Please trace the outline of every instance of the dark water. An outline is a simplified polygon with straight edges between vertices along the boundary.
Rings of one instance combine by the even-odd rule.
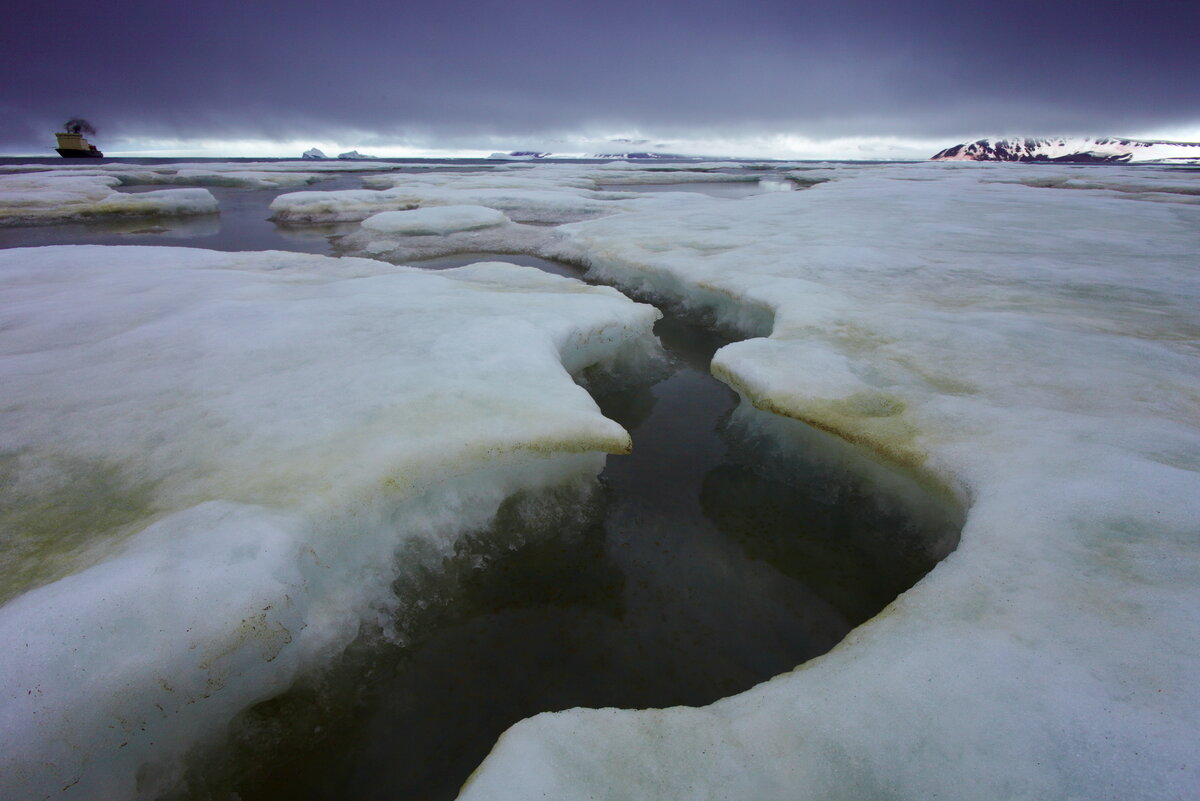
[[[506,727],[533,714],[579,706],[639,708],[705,704],[744,690],[829,650],[855,626],[873,616],[954,548],[961,522],[954,508],[901,475],[881,482],[847,468],[860,460],[848,447],[800,426],[758,425],[753,411],[734,415],[736,396],[707,372],[711,356],[728,338],[684,319],[671,316],[655,328],[674,362],[667,374],[643,385],[598,392],[602,410],[631,430],[634,454],[610,458],[596,489],[565,489],[558,496],[514,499],[490,530],[465,538],[452,557],[397,582],[398,596],[425,599],[424,609],[406,608],[402,628],[412,636],[402,647],[367,635],[337,669],[242,716],[236,749],[242,755],[221,785],[235,787],[241,799],[451,799]],[[578,274],[572,267],[525,256],[513,260],[559,273]],[[473,255],[435,260],[442,269],[479,260]],[[281,732],[284,720],[288,731],[321,732],[297,739]]]
[[[954,548],[961,521],[955,508],[914,481],[865,462],[849,448],[804,427],[737,407],[735,395],[707,372],[710,359],[729,338],[693,321],[670,315],[655,328],[672,360],[669,368],[632,386],[592,387],[604,412],[631,430],[634,454],[610,458],[598,482],[509,499],[491,528],[463,537],[450,556],[431,558],[415,544],[398,553],[396,640],[368,627],[339,663],[243,713],[225,741],[197,755],[180,799],[451,799],[507,726],[536,713],[580,706],[653,707],[705,704],[753,686],[831,649],[853,627],[873,616]],[[220,226],[150,233],[101,231],[93,226],[38,226],[15,234],[47,244],[77,241],[193,245],[228,250],[270,248],[327,253],[329,229],[280,228],[267,220],[266,205],[278,191],[219,189]],[[471,254],[424,263],[433,270],[494,258],[577,276],[575,268],[534,258]]]

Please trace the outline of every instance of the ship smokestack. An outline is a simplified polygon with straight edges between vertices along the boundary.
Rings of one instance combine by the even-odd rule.
[[[95,134],[96,130],[86,119],[80,118],[72,118],[65,123],[64,128],[67,133],[74,134]]]

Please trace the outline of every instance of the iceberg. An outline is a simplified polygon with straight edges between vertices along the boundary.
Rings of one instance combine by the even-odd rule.
[[[300,158],[306,159],[319,160],[328,158],[327,154],[315,147],[305,151]]]
[[[79,797],[112,798],[157,797],[175,784],[188,749],[219,733],[242,708],[284,690],[298,673],[335,658],[364,621],[388,618],[399,550],[418,541],[435,556],[451,548],[458,533],[485,524],[504,499],[521,490],[593,481],[607,453],[629,450],[628,434],[602,414],[571,375],[638,364],[657,355],[656,310],[606,289],[500,262],[432,273],[360,259],[281,253],[223,253],[185,248],[57,246],[0,251],[0,370],[3,377],[0,436],[0,527],[6,548],[0,568],[0,636],[8,645],[0,658],[0,795],[8,798]]]

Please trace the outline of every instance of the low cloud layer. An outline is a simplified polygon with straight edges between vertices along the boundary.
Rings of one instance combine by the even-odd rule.
[[[949,142],[976,135],[1084,133],[1124,135],[1200,123],[1200,86],[1194,80],[1197,58],[1183,3],[1151,2],[1133,14],[1116,2],[973,4],[940,1],[883,5],[856,0],[841,3],[615,2],[601,7],[562,2],[510,3],[451,0],[427,7],[349,0],[322,14],[275,0],[240,5],[220,0],[198,7],[118,0],[97,14],[93,6],[70,2],[28,7],[21,25],[10,25],[1,57],[10,80],[0,98],[0,153],[49,153],[51,134],[67,118],[81,114],[94,122],[103,143],[209,140],[302,141],[486,150],[631,132],[651,139],[736,141],[775,135],[818,140],[891,137]]]

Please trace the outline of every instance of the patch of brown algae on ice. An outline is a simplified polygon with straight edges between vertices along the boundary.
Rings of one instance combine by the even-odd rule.
[[[74,457],[54,457],[35,467],[16,453],[0,454],[0,605],[23,592],[64,577],[99,559],[113,545],[141,528],[157,514],[154,484],[130,482],[117,465]]]

